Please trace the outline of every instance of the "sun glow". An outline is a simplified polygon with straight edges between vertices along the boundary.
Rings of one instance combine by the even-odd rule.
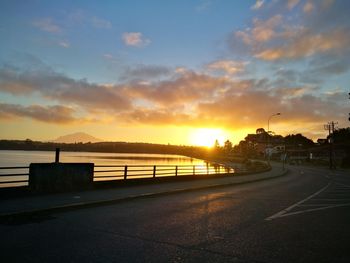
[[[196,129],[190,133],[189,139],[192,145],[202,146],[211,147],[215,144],[215,140],[218,140],[221,146],[228,138],[228,134],[226,134],[223,130],[214,128],[198,128],[200,129]]]

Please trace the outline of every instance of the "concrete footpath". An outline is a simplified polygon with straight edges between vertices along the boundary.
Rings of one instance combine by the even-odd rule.
[[[86,191],[34,196],[29,196],[4,200],[0,201],[0,218],[4,219],[10,217],[32,215],[39,213],[48,213],[61,212],[81,208],[85,208],[116,203],[133,199],[149,197],[169,194],[203,189],[231,185],[240,184],[265,180],[281,176],[286,174],[287,170],[283,171],[280,164],[272,164],[272,168],[270,171],[256,174],[227,176],[218,178],[202,179],[186,181],[175,181],[143,185],[125,186],[120,186],[115,188],[101,189]]]

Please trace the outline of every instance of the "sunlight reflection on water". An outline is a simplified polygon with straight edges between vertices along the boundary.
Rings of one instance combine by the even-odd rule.
[[[63,150],[60,154],[60,162],[90,162],[95,163],[95,165],[170,165],[205,165],[205,161],[201,160],[179,155],[155,154],[113,153],[80,152],[65,152]],[[0,167],[11,167],[24,166],[28,167],[31,163],[54,162],[55,156],[55,151],[16,151],[0,150]],[[15,170],[0,170],[0,174],[29,173],[28,169],[17,169]],[[28,180],[28,176],[17,176],[15,177],[1,177],[0,181]],[[19,185],[26,185],[26,183],[22,184]],[[0,185],[0,187],[5,185]]]

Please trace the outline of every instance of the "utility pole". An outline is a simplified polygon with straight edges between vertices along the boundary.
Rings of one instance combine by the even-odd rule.
[[[333,139],[334,141],[333,134],[335,129],[335,125],[339,123],[332,121],[324,125],[324,129],[327,130],[328,130],[329,144],[329,168],[331,169],[336,168],[336,167],[333,160]]]

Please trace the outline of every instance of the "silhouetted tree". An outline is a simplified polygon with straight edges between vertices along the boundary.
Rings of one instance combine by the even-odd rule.
[[[256,134],[262,134],[266,133],[265,129],[263,128],[259,128],[257,129],[256,130]]]
[[[340,144],[349,143],[350,143],[350,127],[346,128],[344,128],[338,129],[334,131],[333,136],[334,143]],[[327,138],[329,139],[329,135]]]
[[[231,154],[233,149],[233,147],[232,142],[231,142],[228,140],[226,140],[224,144],[224,152],[227,154]]]
[[[219,149],[220,147],[219,141],[216,139],[214,143],[214,149]]]
[[[314,142],[310,139],[306,137],[299,133],[300,134],[294,134],[288,135],[284,137],[284,141],[286,145],[298,146],[301,145],[304,147],[309,147],[314,146]]]

